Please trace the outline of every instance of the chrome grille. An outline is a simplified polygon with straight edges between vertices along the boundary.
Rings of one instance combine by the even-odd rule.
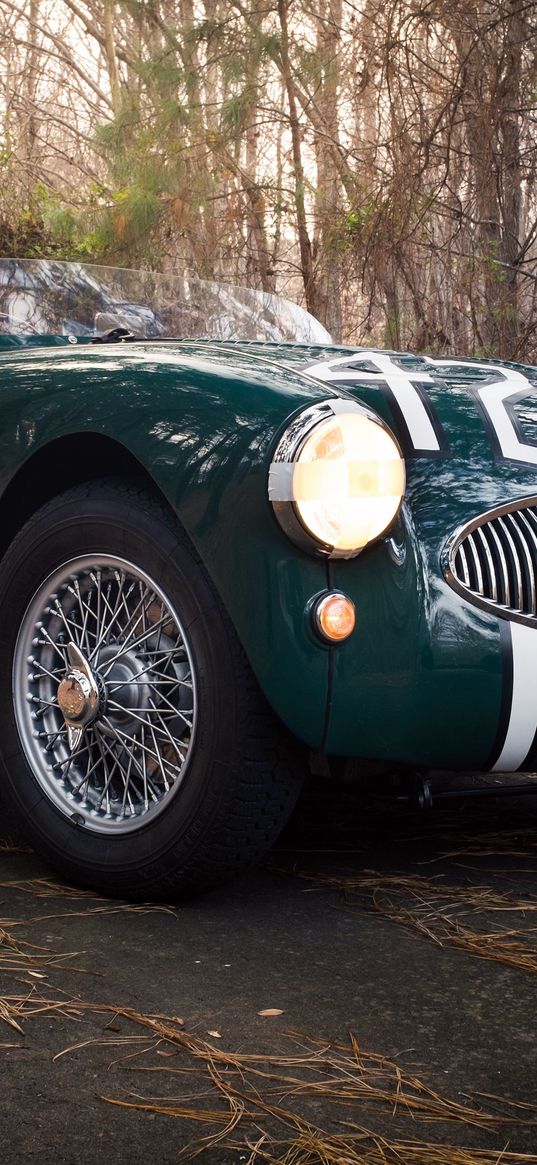
[[[484,514],[459,531],[449,544],[445,573],[452,586],[480,606],[495,609],[497,614],[523,621],[537,621],[537,497],[531,497],[512,503]]]

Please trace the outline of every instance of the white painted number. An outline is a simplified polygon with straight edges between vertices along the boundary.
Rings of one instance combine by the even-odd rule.
[[[403,418],[414,453],[437,453],[440,449],[438,433],[442,431],[438,420],[435,426],[431,418],[432,408],[426,408],[417,385],[434,385],[443,368],[464,367],[465,362],[424,357],[432,372],[417,370],[405,371],[389,356],[383,353],[362,351],[352,355],[313,364],[303,371],[323,383],[358,385],[362,383],[383,381],[395,399]],[[485,371],[493,379],[483,383],[475,382],[472,388],[496,438],[502,456],[508,459],[537,465],[537,447],[521,440],[507,406],[537,390],[523,374],[515,370],[471,362],[467,367]],[[360,361],[376,370],[356,367]]]
[[[412,372],[412,377],[401,368],[387,355],[375,352],[364,352],[315,364],[305,369],[306,373],[323,382],[345,384],[384,381],[393,395],[403,415],[411,443],[415,451],[426,452],[439,452],[440,446],[435,429],[415,383],[434,384],[433,378],[429,372]],[[375,372],[357,369],[356,364],[360,359],[379,370]]]
[[[535,393],[536,389],[526,377],[518,371],[497,366],[472,364],[473,368],[479,368],[499,379],[483,384],[476,383],[474,390],[490,422],[503,457],[537,465],[537,447],[521,441],[505,404],[510,401],[516,402],[530,393]],[[438,367],[447,366],[454,362],[438,360],[434,362]]]

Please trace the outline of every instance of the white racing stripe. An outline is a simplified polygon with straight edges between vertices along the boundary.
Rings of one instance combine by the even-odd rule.
[[[506,406],[510,400],[514,403],[536,392],[536,387],[526,376],[516,370],[493,365],[471,362],[466,366],[486,371],[489,377],[498,376],[497,380],[483,384],[476,383],[474,391],[488,417],[504,458],[537,465],[537,447],[522,440],[517,430],[512,416]],[[434,362],[439,368],[465,366],[464,361],[453,361],[442,359]]]
[[[505,407],[505,402],[522,398],[535,390],[525,377],[511,370],[501,382],[478,387],[478,395],[489,416],[498,440],[502,454],[506,458],[526,461],[537,465],[537,448],[520,440],[512,421]]]
[[[414,385],[409,375],[386,356],[375,356],[374,362],[382,374],[398,403],[405,420],[413,446],[417,450],[425,450],[436,451],[440,449],[439,441],[430,418],[421,398]],[[428,383],[432,383],[430,376],[425,373],[414,377]]]
[[[496,772],[515,772],[523,763],[532,745],[537,729],[537,629],[512,621],[510,625],[513,671],[512,698],[508,728],[502,750],[492,770]]]
[[[393,394],[403,415],[414,450],[437,452],[440,448],[439,441],[428,413],[413,381],[428,384],[434,383],[430,373],[413,370],[410,374],[400,367],[387,355],[375,352],[361,352],[348,357],[342,357],[308,366],[304,371],[311,376],[325,383],[348,383],[357,385],[361,382],[379,381],[379,373]],[[362,371],[355,366],[360,358],[377,368],[379,372]],[[346,365],[354,366],[347,369]]]

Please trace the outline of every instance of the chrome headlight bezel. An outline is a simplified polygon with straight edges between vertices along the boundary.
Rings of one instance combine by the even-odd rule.
[[[274,513],[281,527],[294,544],[310,555],[327,559],[350,559],[358,556],[365,548],[381,539],[391,527],[396,518],[403,500],[405,479],[403,454],[394,433],[378,414],[360,403],[339,397],[335,397],[318,403],[303,410],[294,417],[281,436],[275,449],[269,471],[268,494]],[[306,443],[321,423],[344,414],[356,414],[382,429],[390,438],[401,462],[403,478],[403,486],[399,503],[389,522],[364,545],[351,549],[341,549],[315,535],[302,521],[299,505],[293,493],[293,484],[295,468]]]

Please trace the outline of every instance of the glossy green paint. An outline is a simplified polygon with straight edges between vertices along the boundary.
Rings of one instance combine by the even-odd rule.
[[[333,572],[334,584],[347,592],[357,606],[357,627],[352,639],[335,652],[333,690],[326,750],[347,755],[351,744],[360,738],[364,755],[398,761],[427,768],[484,768],[492,752],[501,708],[503,675],[498,619],[464,601],[441,579],[438,564],[432,577],[425,566],[423,532],[418,533],[406,508],[391,541],[377,546],[350,564],[337,563]]]
[[[310,597],[326,587],[326,564],[293,550],[274,519],[267,497],[267,475],[274,436],[293,413],[330,393],[309,384],[294,373],[226,352],[216,354],[206,345],[83,346],[11,352],[0,360],[0,406],[3,423],[0,438],[0,489],[2,493],[20,466],[35,452],[57,437],[84,432],[105,433],[120,442],[144,465],[175,510],[203,560],[227,608],[265,694],[281,719],[302,739],[315,748],[321,744],[326,708],[328,660],[326,652],[318,649],[305,624],[304,612]]]
[[[495,458],[488,431],[469,389],[483,374],[467,364],[426,389],[449,446],[446,455],[431,459],[425,456],[407,459],[407,488],[405,504],[389,536],[351,561],[336,561],[329,567],[332,586],[345,592],[356,604],[357,626],[351,639],[332,650],[332,669],[325,749],[330,753],[388,759],[425,767],[484,768],[491,762],[501,708],[504,681],[499,619],[457,595],[444,579],[441,558],[447,539],[461,525],[498,504],[537,493],[537,467]],[[339,385],[337,392],[362,401],[381,415],[399,437],[398,420],[381,391],[357,375],[353,386]],[[516,405],[518,415],[530,438],[537,428],[537,396],[529,388],[527,397]],[[315,361],[352,353],[344,348],[330,353],[296,348],[284,358],[309,368]],[[537,369],[519,365],[506,365],[524,373],[537,392]],[[419,358],[405,357],[409,367],[424,367]]]
[[[427,767],[485,767],[493,749],[502,698],[501,621],[457,595],[444,580],[441,557],[447,539],[461,524],[499,503],[537,493],[537,468],[495,459],[488,434],[466,383],[474,375],[467,368],[426,389],[450,446],[446,457],[408,459],[406,501],[388,537],[353,560],[327,563],[297,551],[278,527],[267,499],[267,476],[274,445],[293,413],[331,395],[352,396],[377,411],[397,434],[399,422],[376,384],[364,381],[332,390],[301,373],[315,362],[348,354],[353,350],[278,345],[147,342],[138,344],[10,351],[0,360],[0,404],[3,420],[0,441],[1,490],[33,452],[60,436],[83,432],[105,433],[124,445],[145,467],[174,508],[202,558],[228,610],[262,688],[279,717],[308,745],[342,755],[380,758]],[[309,600],[330,585],[345,591],[357,605],[357,629],[346,643],[330,650],[317,642],[304,617]],[[537,423],[537,403],[531,391],[519,407],[525,425]]]

